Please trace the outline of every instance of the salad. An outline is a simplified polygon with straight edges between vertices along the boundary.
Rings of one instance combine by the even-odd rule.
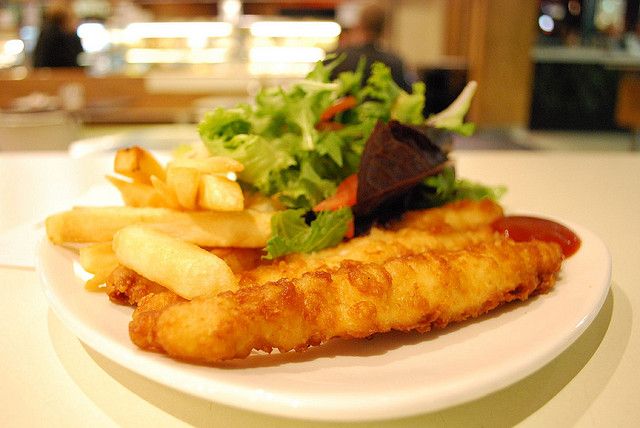
[[[198,128],[203,143],[212,155],[230,157],[245,165],[237,178],[244,189],[275,198],[285,209],[273,216],[272,235],[267,245],[267,259],[294,252],[310,252],[338,244],[346,236],[365,233],[372,223],[385,221],[409,209],[438,206],[457,199],[498,198],[505,189],[488,187],[457,178],[447,156],[452,133],[471,135],[475,126],[464,121],[476,87],[475,82],[470,82],[457,99],[441,113],[425,118],[423,114],[426,87],[422,82],[415,83],[410,94],[403,90],[393,81],[389,68],[381,63],[373,63],[369,79],[363,81],[364,61],[353,71],[340,73],[336,79],[330,80],[331,72],[339,62],[339,58],[328,63],[318,62],[306,78],[286,88],[274,87],[264,88],[257,94],[254,104],[241,104],[233,108],[217,108],[207,113]],[[403,160],[411,159],[411,171]]]

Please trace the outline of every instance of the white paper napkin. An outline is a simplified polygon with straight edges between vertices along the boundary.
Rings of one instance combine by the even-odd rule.
[[[45,231],[43,222],[38,223],[30,222],[19,225],[0,233],[0,267],[35,268],[35,252],[37,244],[45,235]],[[106,184],[94,186],[88,190],[86,193],[76,200],[74,204],[70,204],[69,209],[74,205],[93,206],[116,205],[122,205],[122,201],[116,189],[112,186]]]
[[[44,227],[40,224],[27,223],[16,226],[4,232],[0,233],[0,267],[35,268],[35,249],[38,242],[44,234]]]

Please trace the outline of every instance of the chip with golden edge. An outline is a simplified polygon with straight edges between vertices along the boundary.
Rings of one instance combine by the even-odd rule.
[[[257,192],[243,191],[244,195],[244,201],[245,209],[249,209],[257,211],[266,212],[271,212],[280,211],[285,209],[284,205],[281,204],[275,196],[269,197]]]
[[[166,183],[155,176],[151,176],[151,183],[153,187],[157,192],[163,200],[166,207],[171,208],[177,210],[181,208],[174,190],[170,187]]]
[[[201,175],[198,191],[198,205],[202,208],[214,211],[241,211],[244,207],[244,196],[241,188],[238,183],[223,176],[213,175]]]
[[[47,236],[53,244],[103,242],[112,240],[115,233],[124,227],[135,224],[152,224],[154,229],[162,231],[171,235],[204,247],[226,247],[263,248],[272,233],[270,224],[273,213],[250,210],[222,212],[210,211],[180,211],[164,208],[140,208],[118,206],[114,207],[76,207],[71,210],[49,216],[45,221]]]
[[[149,184],[147,184],[135,181],[130,182],[113,176],[106,176],[106,179],[118,189],[125,205],[135,207],[166,207],[167,205],[165,201],[155,188]]]
[[[198,208],[197,203],[198,189],[200,181],[201,173],[198,169],[194,168],[176,166],[171,163],[167,169],[166,178],[167,186],[173,191],[180,206],[189,210],[194,210]]]
[[[223,260],[212,253],[196,245],[181,240],[143,226],[133,225],[120,230],[115,236],[113,242],[113,249],[119,262],[146,278],[167,288],[184,298],[191,299],[201,296],[212,296],[224,291],[237,289],[237,281],[231,269]]]
[[[189,158],[181,157],[175,159],[169,163],[169,167],[183,167],[196,169],[205,174],[226,174],[230,172],[241,172],[244,168],[243,164],[230,157],[220,156],[211,156],[204,158]]]
[[[161,180],[165,181],[165,170],[152,153],[145,149],[137,146],[121,149],[116,152],[114,163],[114,171],[119,174],[129,177],[135,181],[143,183],[150,184],[152,176],[156,176]]]
[[[90,290],[95,291],[104,283],[108,275],[117,267],[119,263],[112,248],[112,242],[107,242],[92,244],[79,249],[79,262],[83,269],[94,276],[86,282],[85,287]]]

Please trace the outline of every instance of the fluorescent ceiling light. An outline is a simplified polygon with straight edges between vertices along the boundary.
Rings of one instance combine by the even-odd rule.
[[[308,22],[300,21],[261,21],[250,24],[250,32],[253,37],[294,37],[317,38],[328,38],[337,37],[341,31],[340,25],[334,22],[328,21],[312,21]]]
[[[83,48],[86,52],[98,52],[103,50],[109,45],[111,38],[109,32],[102,23],[84,23],[78,26],[77,33],[78,37],[80,37]]]
[[[25,45],[23,41],[18,39],[13,39],[5,41],[4,43],[0,42],[0,67],[4,67],[13,65],[18,63],[20,55],[24,52]]]
[[[162,22],[134,23],[130,24],[124,29],[128,37],[140,39],[145,38],[179,38],[208,37],[226,37],[231,35],[233,27],[228,22]]]
[[[24,51],[25,47],[24,42],[19,39],[10,39],[12,40],[7,40],[4,44],[3,50],[6,55],[16,56],[20,54]]]
[[[314,62],[324,59],[325,55],[325,51],[323,49],[316,47],[255,47],[250,49],[249,56],[251,62],[275,62],[282,63],[305,62],[307,63]]]
[[[227,48],[216,48],[192,50],[178,49],[148,49],[134,48],[127,51],[125,58],[128,63],[137,64],[158,64],[162,63],[166,64],[173,63],[220,63],[225,62],[227,52]]]
[[[254,76],[268,76],[266,77],[281,76],[304,78],[313,68],[313,64],[309,63],[255,63],[251,62],[248,66],[249,73]]]

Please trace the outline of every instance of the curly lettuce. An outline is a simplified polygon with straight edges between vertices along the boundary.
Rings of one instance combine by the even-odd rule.
[[[423,113],[425,98],[425,85],[420,82],[413,85],[411,93],[402,90],[393,80],[389,68],[381,63],[373,63],[368,80],[363,81],[365,61],[361,60],[356,70],[340,73],[336,79],[330,80],[331,73],[342,58],[324,63],[319,61],[306,78],[287,87],[265,87],[258,93],[253,104],[242,104],[230,109],[216,108],[205,115],[198,128],[203,143],[212,155],[228,156],[242,163],[245,169],[237,175],[242,186],[276,198],[290,211],[278,214],[272,228],[273,238],[267,248],[270,258],[293,251],[313,251],[336,243],[337,230],[342,230],[346,223],[346,214],[322,214],[310,225],[300,223],[300,212],[307,212],[318,203],[334,194],[339,183],[347,177],[357,172],[364,147],[377,122],[394,120],[413,125],[425,124]],[[466,134],[472,130],[472,125],[464,124],[463,117],[469,107],[470,98],[467,96],[456,104],[455,109],[430,118],[426,123]],[[353,96],[357,101],[356,106],[335,115],[328,127],[319,126],[322,112],[345,96]],[[331,229],[330,223],[338,226]]]

